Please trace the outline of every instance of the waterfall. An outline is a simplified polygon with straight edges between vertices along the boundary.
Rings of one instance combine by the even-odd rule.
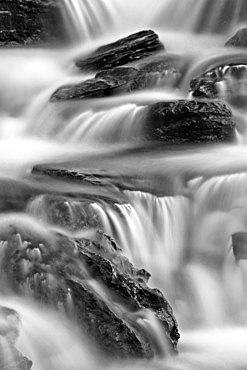
[[[247,260],[235,258],[232,242],[233,233],[247,233],[247,132],[245,100],[242,106],[229,104],[236,122],[237,140],[229,144],[175,146],[162,142],[151,143],[142,138],[148,107],[154,103],[192,98],[188,92],[191,79],[213,68],[221,75],[223,82],[219,84],[222,100],[225,92],[225,82],[236,83],[236,90],[246,97],[246,52],[223,47],[228,38],[244,24],[247,12],[246,0],[141,0],[63,0],[60,4],[63,10],[64,25],[71,37],[71,43],[62,47],[4,48],[0,50],[0,269],[0,306],[18,312],[20,320],[20,336],[16,344],[17,350],[32,360],[34,370],[95,370],[102,367],[108,370],[141,369],[194,370],[242,370],[247,368],[246,346],[247,334]],[[82,83],[96,75],[78,69],[75,65],[76,58],[85,56],[97,47],[127,36],[133,32],[154,28],[165,46],[164,59],[168,53],[191,61],[181,84],[172,89],[165,76],[145,84],[145,89],[134,92],[124,91],[120,95],[65,101],[50,101],[52,94],[60,87]],[[52,291],[60,277],[59,263],[63,262],[68,271],[76,266],[83,275],[73,276],[74,281],[84,282],[101,302],[135,328],[141,328],[141,333],[150,337],[155,353],[155,358],[149,361],[135,360],[111,361],[99,352],[89,340],[87,327],[80,330],[73,316],[75,307],[70,290],[66,291],[65,304],[58,300],[48,309],[45,305],[37,303],[31,293],[31,285],[39,280],[34,272],[33,282],[28,277],[17,295],[4,273],[12,268],[6,265],[5,257],[14,249],[16,258],[26,254],[20,269],[22,276],[35,264],[44,279],[40,285],[48,284]],[[95,249],[104,233],[115,240],[118,246],[109,252],[107,243],[103,246],[111,257],[118,252],[145,275],[140,277],[140,286],[151,275],[148,283],[151,288],[159,288],[172,306],[181,333],[178,356],[172,358],[163,330],[151,309],[128,306],[126,297],[116,297],[105,284],[91,276],[77,257],[76,248],[81,238],[93,240]],[[52,270],[46,256],[56,252],[60,255],[56,273]],[[0,311],[0,346],[9,354],[9,344],[2,336],[3,319]],[[234,63],[244,70],[241,81],[235,79],[232,67]],[[95,222],[84,225],[85,208]],[[72,252],[64,243],[64,239],[74,242]]]

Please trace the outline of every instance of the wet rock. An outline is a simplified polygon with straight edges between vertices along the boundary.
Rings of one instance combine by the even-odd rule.
[[[132,67],[125,66],[108,69],[98,72],[93,79],[90,79],[76,85],[63,86],[56,90],[51,97],[50,101],[53,102],[62,100],[105,97],[138,90],[159,87],[177,87],[181,82],[189,63],[188,58],[183,58],[177,55],[166,54],[164,55],[150,60],[150,58],[144,62],[136,64]]]
[[[235,124],[230,110],[223,102],[209,102],[182,100],[177,101],[169,102],[162,102],[151,105],[148,111],[146,119],[146,124],[144,130],[144,137],[150,140],[161,140],[170,143],[184,143],[217,142],[233,141]]]
[[[12,220],[12,232],[15,227],[18,234],[11,233],[1,245],[2,263],[1,281],[8,282],[9,289],[20,295],[31,294],[36,301],[60,310],[76,323],[92,342],[106,355],[111,357],[134,358],[151,358],[156,354],[177,353],[177,343],[179,336],[177,325],[170,306],[160,291],[148,288],[147,283],[150,275],[144,270],[139,270],[134,267],[123,254],[113,239],[101,232],[97,232],[91,239],[71,239],[50,230],[54,236],[44,241],[33,230],[33,235],[28,237]],[[159,339],[152,328],[153,320],[157,321],[162,329],[166,346]]]
[[[100,222],[97,213],[92,205],[92,201],[88,200],[74,199],[67,197],[49,195],[40,195],[32,199],[27,206],[27,213],[35,216],[45,222],[52,225],[56,225],[70,231],[86,230],[94,228],[100,228]]]
[[[87,80],[79,84],[75,85],[70,85],[61,87],[54,92],[50,99],[51,102],[64,100],[75,99],[89,98],[96,97],[105,97],[114,95],[118,94],[122,92],[126,92],[128,88],[128,83],[131,79],[137,72],[137,70],[133,68],[123,67],[118,67],[107,71],[103,71],[96,74],[95,78]]]
[[[225,45],[227,47],[235,47],[246,48],[247,46],[247,28],[243,28],[238,31],[237,32],[234,36],[227,41]]]
[[[55,0],[31,0],[27,1],[17,0],[2,0],[0,6],[0,46],[7,46],[32,45],[46,43],[62,42],[67,39],[66,31],[64,27],[62,4]]]
[[[164,46],[160,41],[157,34],[151,30],[144,30],[146,31],[141,31],[128,36],[113,43],[105,45],[100,47],[89,57],[85,59],[81,59],[79,58],[76,62],[76,66],[85,71],[97,71],[105,69],[109,69],[127,64],[147,57],[160,51],[164,51]]]
[[[190,91],[192,96],[196,99],[219,99],[224,100],[234,106],[238,107],[242,100],[246,103],[247,97],[247,64],[232,64],[230,65],[220,66],[204,73],[203,75],[191,80],[190,83]]]
[[[32,362],[22,355],[15,347],[16,342],[19,336],[20,319],[18,314],[15,310],[4,307],[0,307],[0,369],[5,370],[30,370],[32,366]]]
[[[188,67],[189,63],[189,59],[177,55],[167,54],[159,57],[151,58],[153,59],[149,61],[140,63],[137,67],[138,67],[138,73],[131,82],[129,87],[129,91],[131,91],[161,86],[162,87],[174,87],[178,86],[182,79]]]
[[[245,232],[239,232],[232,235],[232,243],[233,251],[236,261],[242,260],[243,259],[247,259],[247,233]]]

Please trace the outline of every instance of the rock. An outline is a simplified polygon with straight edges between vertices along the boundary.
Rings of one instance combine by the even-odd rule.
[[[92,201],[85,199],[85,200],[69,198],[70,197],[57,196],[45,194],[46,195],[40,195],[32,199],[27,206],[27,213],[35,216],[45,222],[52,225],[56,225],[72,232],[80,230],[87,230],[96,228],[100,228],[100,222],[97,213],[92,205]]]
[[[199,77],[195,78],[190,81],[190,91],[192,95],[195,99],[219,99],[224,100],[234,106],[239,106],[243,99],[245,104],[247,99],[246,93],[247,89],[247,64],[232,64],[230,65],[220,66],[208,71]]]
[[[122,92],[126,92],[128,87],[128,83],[131,79],[137,72],[137,70],[133,68],[123,67],[118,67],[110,70],[100,72],[96,75],[94,79],[90,79],[76,85],[70,85],[61,87],[56,90],[53,94],[50,99],[51,102],[65,100],[74,99],[78,99],[96,97],[104,97],[118,94]]]
[[[11,225],[10,232],[6,237],[5,243],[1,243],[2,265],[1,282],[8,282],[9,289],[19,295],[31,294],[36,301],[61,311],[77,324],[86,335],[104,354],[111,357],[132,358],[150,358],[157,354],[163,354],[164,350],[156,335],[152,330],[152,320],[157,320],[163,329],[164,337],[170,352],[176,354],[179,335],[176,322],[169,304],[159,290],[148,288],[147,283],[150,275],[144,270],[139,270],[134,267],[123,254],[112,238],[99,231],[91,238],[72,239],[51,230],[46,230],[50,235],[42,238],[32,225],[26,221],[23,230],[18,222],[8,219]]]
[[[177,55],[167,54],[162,56],[149,59],[144,62],[135,64],[131,67],[123,66],[104,70],[97,73],[94,79],[90,79],[76,85],[70,85],[61,87],[56,90],[51,97],[50,101],[53,102],[63,100],[89,98],[96,97],[105,97],[133,91],[143,89],[159,87],[177,87],[182,80],[189,63],[188,58],[183,58]]]
[[[233,251],[236,261],[242,260],[243,259],[247,259],[247,233],[245,232],[239,232],[232,235],[232,243]]]
[[[181,81],[188,67],[189,59],[177,55],[167,54],[159,57],[152,58],[152,61],[143,62],[138,65],[138,73],[131,82],[129,87],[129,91],[131,91],[149,88],[162,86],[171,87],[177,87]]]
[[[85,71],[97,71],[105,69],[110,69],[119,66],[125,65],[132,62],[145,58],[158,52],[164,50],[164,46],[160,41],[157,34],[151,30],[145,30],[130,35],[113,43],[105,45],[100,47],[86,59],[81,59],[79,58],[76,62],[76,66]]]
[[[227,47],[238,47],[243,48],[247,47],[247,28],[243,28],[238,31],[237,32],[234,36],[227,41],[225,45]]]
[[[212,142],[218,142],[231,141],[234,136],[234,130],[235,124],[230,110],[226,105],[221,102],[209,102],[182,100],[170,102],[162,102],[151,105],[148,110],[146,120],[146,124],[144,130],[144,137],[150,140],[161,140],[170,143],[189,143]]]
[[[15,347],[16,342],[19,336],[20,319],[18,314],[15,310],[4,307],[0,307],[0,370],[30,370],[32,366],[32,362],[22,355]]]
[[[0,46],[8,46],[33,45],[47,43],[62,42],[66,40],[67,38],[66,30],[64,26],[62,3],[55,0],[30,0],[26,1],[20,0],[2,0],[0,6]]]

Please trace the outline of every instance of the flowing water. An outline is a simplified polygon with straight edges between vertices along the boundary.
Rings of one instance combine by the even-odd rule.
[[[204,370],[247,369],[246,345],[247,341],[247,260],[236,262],[231,247],[231,234],[240,231],[247,231],[247,119],[245,107],[232,106],[237,123],[235,142],[231,144],[174,148],[155,148],[141,141],[142,122],[148,103],[189,97],[187,84],[191,78],[223,63],[230,63],[235,52],[223,50],[223,45],[243,22],[246,15],[245,1],[155,0],[64,0],[63,4],[73,41],[70,46],[59,49],[0,50],[0,205],[4,212],[0,217],[1,237],[4,241],[4,233],[13,223],[49,239],[49,227],[42,196],[29,205],[23,215],[13,211],[11,202],[39,191],[61,194],[68,192],[66,185],[57,181],[35,183],[30,174],[33,164],[71,162],[83,167],[110,170],[119,175],[138,176],[146,182],[146,191],[124,191],[117,194],[122,201],[116,204],[114,209],[96,201],[93,205],[99,216],[104,231],[113,236],[128,257],[137,267],[146,269],[152,274],[150,285],[161,289],[173,308],[181,334],[178,358],[155,359],[151,362],[129,362],[114,364],[103,362],[88,345],[87,338],[62,317],[51,311],[45,311],[29,300],[15,297],[8,291],[8,287],[1,286],[0,305],[16,310],[21,317],[22,329],[17,348],[33,361],[33,370],[78,369],[145,369]],[[169,52],[190,56],[192,64],[182,86],[173,91],[162,83],[141,92],[116,97],[76,102],[49,103],[50,95],[60,86],[85,80],[92,76],[78,73],[72,62],[76,56],[86,54],[97,46],[127,35],[132,32],[153,27]],[[157,325],[146,316],[145,321],[162,343],[162,335]],[[71,185],[69,191],[84,194],[80,185]],[[72,220],[77,208],[76,203],[68,206]],[[239,63],[245,63],[245,54],[238,53]],[[4,198],[9,198],[9,206],[4,203]],[[1,250],[7,247],[2,240]]]

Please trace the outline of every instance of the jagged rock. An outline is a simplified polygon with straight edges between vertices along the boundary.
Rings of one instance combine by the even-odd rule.
[[[30,0],[26,1],[20,0],[2,0],[0,4],[0,46],[6,46],[29,45],[46,43],[59,42],[66,40],[67,36],[63,20],[63,14],[62,3],[55,0]]]
[[[238,31],[237,32],[234,36],[227,41],[225,45],[227,47],[238,47],[243,48],[247,47],[247,28],[243,28]]]
[[[166,54],[162,56],[143,62],[130,67],[125,66],[108,69],[101,71],[96,74],[94,79],[90,79],[76,85],[63,86],[57,89],[53,94],[50,99],[51,102],[63,100],[110,96],[142,89],[145,89],[159,86],[174,87],[178,86],[182,79],[188,66],[189,60],[176,55]]]
[[[87,80],[79,84],[75,85],[70,85],[61,87],[56,90],[52,95],[50,99],[51,102],[63,100],[76,99],[88,98],[95,97],[101,97],[114,95],[123,92],[127,91],[127,85],[130,80],[137,72],[137,70],[133,68],[123,67],[119,67],[107,71],[103,71],[96,74],[95,78]]]
[[[247,259],[247,233],[245,232],[239,232],[232,235],[232,242],[233,252],[235,257],[237,261],[243,259]]]
[[[31,294],[36,301],[60,310],[76,323],[98,347],[104,354],[112,357],[133,358],[150,358],[164,350],[145,320],[157,319],[163,329],[166,340],[171,353],[177,353],[177,343],[179,336],[177,325],[170,306],[160,291],[148,287],[147,282],[150,275],[144,270],[137,270],[122,254],[121,250],[111,238],[101,232],[96,233],[92,239],[70,239],[51,230],[49,238],[36,235],[33,227],[27,234],[28,224],[22,229],[18,223],[10,220],[11,225],[10,232],[1,246],[2,261],[1,280],[7,282],[10,289],[18,295]]]
[[[19,336],[19,331],[20,321],[18,313],[14,310],[6,307],[0,307],[0,370],[30,370],[32,366],[32,362],[22,355],[15,347],[16,342]]]
[[[83,230],[87,230],[93,228],[100,228],[100,222],[97,214],[95,210],[92,205],[92,201],[88,200],[74,199],[67,197],[49,195],[40,195],[31,199],[27,207],[27,212],[52,225],[56,225],[68,230],[72,231]]]
[[[157,34],[151,30],[145,30],[130,35],[113,43],[105,45],[100,47],[89,57],[85,59],[81,59],[79,58],[76,62],[76,66],[85,71],[97,71],[105,69],[110,69],[115,67],[124,65],[147,57],[153,54],[164,50],[164,46],[160,41]]]
[[[199,101],[177,100],[179,101],[167,102],[162,102],[151,105],[148,111],[146,119],[146,124],[144,130],[144,136],[150,140],[161,140],[170,143],[189,143],[231,141],[234,136],[234,130],[235,124],[230,110],[223,102],[205,102]]]

